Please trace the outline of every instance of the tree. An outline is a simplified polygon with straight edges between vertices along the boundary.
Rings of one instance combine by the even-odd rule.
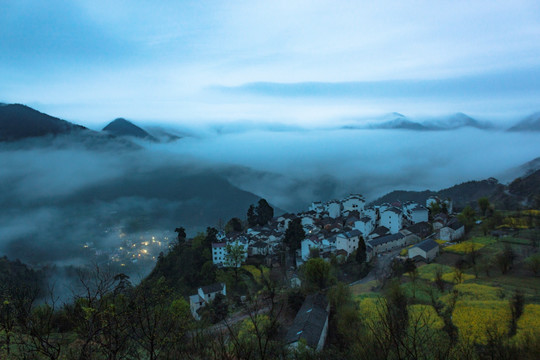
[[[324,260],[320,258],[312,258],[307,261],[302,267],[302,272],[305,278],[305,283],[308,290],[314,292],[324,289],[330,285],[331,285],[333,279],[330,274],[330,264]]]
[[[478,204],[482,215],[485,216],[490,205],[489,199],[486,197],[482,197],[478,199]]]
[[[305,237],[305,232],[301,223],[301,218],[296,218],[289,222],[285,235],[284,241],[289,247],[291,252],[293,252],[300,248],[301,244]]]
[[[510,302],[511,320],[510,335],[515,335],[517,328],[517,323],[523,312],[524,304],[524,297],[523,292],[519,290],[515,290],[515,292]]]
[[[187,236],[184,228],[182,227],[178,227],[180,228],[176,228],[175,231],[177,234],[178,243],[180,244],[184,242]]]
[[[355,257],[358,264],[364,264],[366,261],[367,256],[366,253],[366,245],[363,236],[359,237],[358,247],[356,251],[356,255]]]
[[[243,231],[242,221],[238,218],[234,217],[230,219],[225,226],[225,232],[228,234],[232,232],[239,232]]]
[[[262,226],[266,225],[274,216],[274,210],[268,203],[265,199],[260,199],[257,206],[250,205],[247,212],[247,219],[249,226],[253,227],[257,225]]]
[[[257,217],[257,224],[260,226],[266,225],[273,217],[274,215],[274,210],[268,203],[265,199],[260,199],[258,203],[258,205],[256,209]]]
[[[504,250],[497,255],[496,258],[496,262],[499,267],[500,271],[501,269],[502,274],[506,274],[510,269],[512,266],[515,259],[515,254],[511,246],[507,244],[506,243]]]
[[[540,253],[536,253],[525,259],[525,263],[526,267],[536,275],[540,272]]]
[[[429,213],[432,218],[441,212],[441,207],[439,203],[440,202],[431,202],[428,208],[429,209]]]
[[[243,245],[237,241],[234,243],[228,243],[226,246],[225,262],[225,266],[233,268],[235,275],[235,283],[238,284],[238,271],[242,263],[245,259],[246,252]]]
[[[458,219],[465,225],[466,231],[469,231],[474,225],[476,218],[476,214],[474,210],[469,206],[466,206],[460,214],[458,214]]]

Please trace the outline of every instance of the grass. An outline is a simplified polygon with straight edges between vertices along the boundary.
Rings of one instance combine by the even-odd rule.
[[[379,286],[379,284],[377,280],[373,280],[363,284],[359,284],[351,286],[350,288],[353,295],[358,295],[373,291],[373,290]]]

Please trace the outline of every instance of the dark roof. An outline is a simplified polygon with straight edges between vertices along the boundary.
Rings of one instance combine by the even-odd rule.
[[[266,243],[262,241],[258,241],[254,243],[250,246],[257,248],[263,248],[268,247],[268,243],[267,245]]]
[[[359,221],[361,221],[365,223],[370,222],[371,220],[371,218],[367,216],[362,217]]]
[[[375,246],[395,241],[401,239],[406,236],[402,234],[398,232],[398,233],[379,237],[368,241],[372,246]]]
[[[222,291],[224,287],[224,284],[222,283],[215,283],[210,285],[204,286],[202,286],[201,289],[204,294],[208,294]]]
[[[454,230],[458,230],[460,228],[464,226],[457,218],[453,218],[447,225],[447,227],[449,227]]]
[[[417,247],[421,249],[426,252],[427,252],[439,246],[438,243],[430,239],[427,239],[415,245],[414,247]]]
[[[296,316],[293,323],[289,329],[285,338],[285,342],[288,344],[299,341],[301,338],[305,340],[308,346],[316,349],[329,314],[327,310],[328,303],[324,295],[320,294],[315,295],[309,295],[305,300],[302,306]]]
[[[390,211],[391,211],[397,214],[398,215],[402,214],[402,211],[399,209],[395,207],[391,207],[387,209],[383,212]]]
[[[387,234],[389,231],[389,229],[384,226],[380,226],[375,229],[374,230],[371,234],[376,234],[380,236]]]
[[[421,238],[425,238],[433,232],[432,227],[432,225],[427,222],[420,222],[407,227],[406,230],[407,230]]]

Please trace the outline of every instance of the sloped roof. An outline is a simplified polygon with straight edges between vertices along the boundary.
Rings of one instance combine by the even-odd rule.
[[[285,338],[285,342],[288,344],[296,342],[303,338],[306,342],[311,348],[316,348],[319,342],[325,324],[328,318],[329,312],[326,310],[328,303],[324,295],[320,294],[309,295],[305,300],[302,306],[296,316],[293,323],[289,329]]]
[[[383,244],[390,242],[396,241],[405,237],[404,235],[398,232],[399,233],[387,235],[376,238],[368,241],[372,246],[375,246]]]
[[[422,238],[424,238],[429,235],[433,232],[432,225],[427,222],[418,222],[418,223],[411,225],[405,229],[416,235]]]
[[[389,231],[390,230],[386,227],[384,226],[380,226],[373,230],[371,234],[376,234],[380,236],[387,234]]]
[[[427,239],[413,246],[419,248],[424,251],[427,252],[439,246],[439,244],[431,239]]]
[[[458,230],[460,228],[464,226],[457,218],[453,218],[446,226],[454,230]]]
[[[213,284],[205,286],[202,286],[201,289],[204,294],[208,294],[222,291],[225,285],[222,283],[215,283]]]

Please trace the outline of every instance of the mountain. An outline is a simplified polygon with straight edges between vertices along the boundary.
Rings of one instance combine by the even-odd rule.
[[[515,179],[508,187],[510,193],[523,199],[527,203],[533,203],[535,207],[540,206],[540,170],[537,170],[527,176],[520,178]]]
[[[157,140],[147,132],[141,128],[137,126],[131,122],[123,118],[117,118],[104,127],[102,131],[104,131],[116,136],[128,136],[155,141]]]
[[[392,119],[384,121],[380,123],[374,124],[370,124],[369,127],[371,129],[395,129],[414,130],[421,131],[430,130],[423,125],[417,122],[413,122],[403,115],[399,113],[393,113],[389,115]]]
[[[498,177],[501,181],[505,183],[509,183],[513,180],[520,177],[525,177],[540,169],[540,156],[530,161],[521,165],[507,170],[500,174]]]
[[[470,127],[484,130],[493,128],[492,124],[488,122],[482,122],[475,119],[463,113],[456,113],[444,119],[438,120],[427,121],[422,124],[427,127],[433,130],[452,130],[461,128],[466,127]]]
[[[521,199],[508,193],[508,187],[499,183],[497,179],[493,178],[479,181],[469,181],[444,189],[437,191],[426,190],[424,191],[393,191],[372,202],[375,205],[397,201],[405,202],[406,201],[413,201],[424,204],[430,196],[438,196],[443,199],[450,198],[454,204],[454,208],[458,210],[468,205],[472,206],[473,208],[477,208],[477,199],[481,197],[488,197],[492,203],[496,204],[498,208],[514,208]]]
[[[492,123],[478,121],[467,115],[462,113],[457,113],[448,117],[443,119],[431,120],[421,122],[413,121],[399,113],[393,113],[384,117],[376,123],[371,123],[366,126],[345,126],[346,129],[357,129],[361,128],[368,129],[397,129],[419,131],[436,131],[455,130],[461,128],[468,127],[480,129],[484,130],[493,128]]]
[[[14,141],[29,138],[39,137],[47,135],[57,135],[89,130],[82,126],[73,124],[64,120],[42,113],[27,106],[19,104],[0,105],[0,141]]]
[[[513,132],[528,131],[540,131],[540,112],[537,112],[527,117],[508,129],[507,131]]]

